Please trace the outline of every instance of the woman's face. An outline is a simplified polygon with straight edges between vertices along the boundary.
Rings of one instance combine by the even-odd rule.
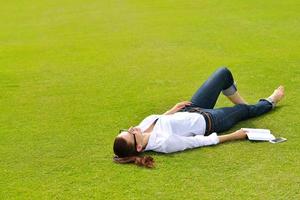
[[[120,137],[121,137],[126,140],[128,144],[136,145],[135,146],[135,147],[138,152],[142,151],[143,147],[142,148],[143,136],[140,128],[134,127],[130,127],[127,131],[123,131],[117,136]]]

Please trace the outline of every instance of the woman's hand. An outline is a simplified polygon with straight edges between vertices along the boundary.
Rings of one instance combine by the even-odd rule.
[[[241,129],[239,130],[238,130],[232,133],[232,135],[233,135],[235,139],[246,139],[247,137],[247,131],[246,131],[242,129]]]
[[[165,113],[163,114],[172,114],[178,111],[186,106],[193,104],[191,103],[193,102],[188,101],[184,101],[179,103],[178,103],[174,106],[168,111]]]
[[[178,111],[186,106],[190,105],[193,103],[188,101],[184,101],[179,103],[178,103],[172,108],[171,109],[174,113]]]

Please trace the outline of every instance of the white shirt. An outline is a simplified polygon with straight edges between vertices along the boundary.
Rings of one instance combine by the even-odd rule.
[[[145,151],[153,150],[153,151],[165,153],[170,153],[180,151],[187,149],[194,148],[202,146],[214,145],[220,143],[216,133],[213,133],[208,136],[204,136],[205,132],[206,125],[204,117],[200,113],[184,112],[177,112],[170,115],[151,115],[142,120],[138,126],[143,133],[156,119],[158,119],[149,138]]]

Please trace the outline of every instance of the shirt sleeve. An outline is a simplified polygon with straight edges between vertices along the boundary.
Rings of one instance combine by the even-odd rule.
[[[186,149],[196,148],[198,147],[205,146],[214,145],[219,143],[219,139],[216,133],[213,133],[208,136],[199,135],[186,137],[184,136],[177,135],[173,135],[170,137],[162,144],[160,149],[158,150],[161,152],[166,153],[170,153],[180,151],[182,151]]]

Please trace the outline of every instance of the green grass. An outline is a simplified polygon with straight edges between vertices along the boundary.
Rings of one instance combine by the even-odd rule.
[[[299,101],[300,69],[300,3],[294,0],[241,1],[237,0],[225,1],[146,1],[136,0],[102,1],[82,0],[40,1],[34,0],[22,1],[2,1],[0,11],[0,199],[81,199],[85,198],[108,199],[300,199],[300,130],[299,121],[300,105]],[[247,141],[235,142],[168,155],[151,153],[156,161],[156,169],[149,170],[131,165],[117,165],[112,162],[112,143],[119,129],[138,124],[143,118],[151,114],[161,114],[178,102],[189,99],[203,81],[218,67],[228,65],[236,78],[240,92],[250,103],[268,95],[280,84],[286,85],[286,97],[279,108],[267,115],[238,124],[231,131],[244,127],[268,128],[289,140],[283,144],[255,143]],[[222,96],[218,102],[217,107],[232,105]]]

